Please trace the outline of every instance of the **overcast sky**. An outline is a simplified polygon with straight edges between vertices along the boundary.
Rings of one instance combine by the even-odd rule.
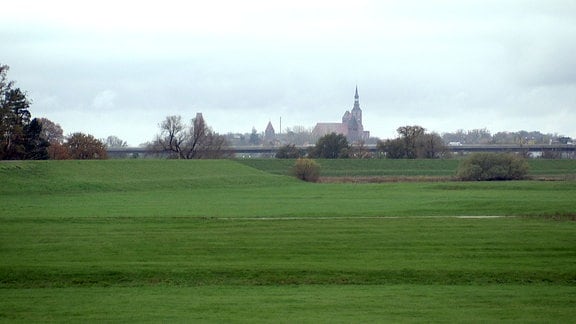
[[[345,111],[353,107],[354,87],[358,85],[365,130],[380,138],[395,137],[398,126],[417,124],[439,133],[464,129],[486,128],[493,133],[500,131],[536,130],[576,137],[576,0],[511,1],[348,0],[309,0],[267,1],[263,0],[143,1],[100,0],[96,1],[18,0],[3,3],[0,12],[0,63],[10,65],[9,77],[33,99],[31,110],[33,117],[45,117],[61,125],[66,134],[79,131],[103,138],[114,134],[134,146],[153,139],[159,124],[167,115],[180,115],[188,121],[201,111],[207,123],[218,133],[263,131],[270,120],[278,132],[281,117],[283,130],[296,125],[312,127],[318,122],[338,122]]]

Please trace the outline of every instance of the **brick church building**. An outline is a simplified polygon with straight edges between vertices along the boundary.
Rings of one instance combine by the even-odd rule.
[[[354,105],[351,111],[346,111],[342,118],[342,122],[338,123],[317,123],[312,132],[312,138],[316,140],[321,137],[331,133],[342,134],[347,138],[350,143],[354,143],[366,141],[370,136],[370,132],[364,130],[362,119],[362,111],[359,104],[358,88],[356,87],[354,98]]]

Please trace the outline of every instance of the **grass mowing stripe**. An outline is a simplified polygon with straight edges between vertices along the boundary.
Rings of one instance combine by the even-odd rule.
[[[199,188],[190,188],[176,184],[171,189],[148,187],[144,183],[139,190],[119,192],[114,190],[101,192],[90,189],[78,193],[56,192],[50,193],[23,192],[19,194],[3,195],[0,207],[0,217],[31,217],[35,216],[56,217],[164,217],[184,216],[189,217],[299,217],[408,216],[461,215],[472,216],[495,215],[573,215],[576,207],[572,198],[576,195],[576,182],[566,181],[547,182],[537,181],[526,181],[503,183],[411,183],[359,184],[313,184],[298,182],[280,182],[276,186],[271,178],[260,185]]]
[[[173,285],[242,284],[267,285],[292,284],[390,284],[395,283],[436,284],[545,283],[574,286],[576,278],[574,223],[522,218],[475,219],[429,218],[301,220],[280,221],[198,219],[174,218],[163,221],[152,219],[112,219],[104,220],[79,218],[72,222],[31,222],[27,219],[7,223],[0,229],[2,254],[5,261],[0,267],[1,284],[4,288],[13,287],[136,285],[163,283]]]
[[[259,323],[282,322],[317,323],[428,322],[477,322],[481,323],[502,322],[544,322],[570,323],[576,316],[576,287],[565,287],[542,285],[493,285],[479,286],[383,285],[359,286],[350,285],[266,286],[218,286],[186,287],[158,286],[150,287],[107,287],[5,290],[0,291],[5,298],[0,302],[0,320],[24,322],[84,322],[88,321],[103,322],[238,322]]]
[[[16,270],[0,268],[0,289],[84,287],[100,287],[119,286],[124,287],[155,286],[159,285],[183,287],[188,286],[231,285],[371,285],[411,284],[424,285],[478,285],[501,284],[540,284],[576,286],[576,275],[572,273],[563,273],[548,271],[534,271],[486,272],[478,271],[404,270],[360,271],[355,272],[347,271],[327,271],[270,269],[261,271],[248,269],[220,270],[191,270],[184,272],[173,271],[163,272],[127,272],[105,271],[97,273],[52,273],[50,269],[34,270]]]

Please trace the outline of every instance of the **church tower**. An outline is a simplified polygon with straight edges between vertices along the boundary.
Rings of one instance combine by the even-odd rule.
[[[351,112],[352,117],[356,119],[356,121],[360,127],[361,128],[363,128],[362,117],[362,111],[359,104],[359,99],[358,90],[357,86],[356,86],[354,98],[354,104],[353,108]]]

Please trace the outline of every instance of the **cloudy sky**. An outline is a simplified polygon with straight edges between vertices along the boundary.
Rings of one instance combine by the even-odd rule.
[[[158,130],[158,123],[168,115],[180,115],[187,120],[202,112],[207,123],[219,133],[262,131],[270,120],[278,132],[280,117],[283,128],[297,126],[313,127],[316,122],[337,122],[353,104],[354,87],[358,85],[365,129],[380,138],[394,137],[396,127],[416,124],[440,133],[462,129],[488,128],[493,134],[499,131],[535,130],[576,137],[576,0],[487,0],[475,1],[453,0],[436,1],[424,0],[300,0],[120,1],[17,0],[3,3],[0,13],[0,63],[10,65],[9,77],[33,99],[32,117],[45,117],[61,125],[66,133],[81,131],[102,138],[115,134],[133,146],[153,139]]]

